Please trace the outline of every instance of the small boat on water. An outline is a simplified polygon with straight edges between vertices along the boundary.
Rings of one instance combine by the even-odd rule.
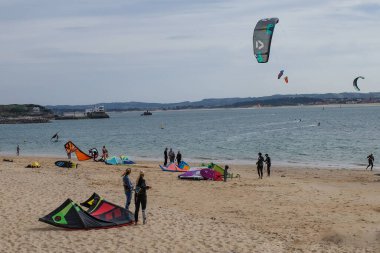
[[[92,109],[87,109],[86,112],[85,111],[87,117],[91,119],[108,118],[109,118],[109,116],[105,111],[105,110],[104,106],[96,106]]]
[[[143,116],[148,116],[152,115],[152,112],[151,112],[147,110],[147,111],[144,112],[140,115]]]

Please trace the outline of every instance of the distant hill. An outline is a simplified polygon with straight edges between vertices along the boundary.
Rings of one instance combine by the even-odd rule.
[[[47,108],[57,113],[80,111],[91,108],[95,106],[104,105],[107,111],[130,111],[153,110],[167,110],[190,109],[213,108],[229,108],[238,107],[267,106],[287,106],[303,104],[304,105],[329,104],[346,103],[376,103],[380,102],[380,92],[376,92],[374,93],[337,93],[315,94],[302,94],[276,95],[260,97],[234,98],[209,98],[193,102],[187,101],[176,103],[155,103],[133,102],[100,103],[92,105],[48,105]]]

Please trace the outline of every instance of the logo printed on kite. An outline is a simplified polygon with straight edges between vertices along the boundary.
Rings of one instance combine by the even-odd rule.
[[[262,41],[258,40],[256,42],[256,48],[260,50],[264,47],[264,43]]]

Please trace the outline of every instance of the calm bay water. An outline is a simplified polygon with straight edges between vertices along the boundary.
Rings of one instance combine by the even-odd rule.
[[[180,149],[186,161],[214,161],[236,163],[254,163],[258,152],[269,153],[274,164],[293,164],[323,166],[354,167],[366,164],[366,156],[372,152],[376,159],[380,154],[380,106],[354,106],[330,107],[302,107],[274,108],[199,110],[153,112],[152,116],[142,117],[139,112],[111,113],[109,119],[54,121],[48,124],[0,125],[0,154],[15,154],[16,146],[20,144],[21,154],[34,155],[60,155],[65,158],[64,143],[70,139],[85,152],[92,147],[100,149],[105,144],[111,155],[127,154],[131,159],[148,159],[161,160],[164,147],[171,147],[176,151]],[[50,137],[59,130],[60,142],[51,142]]]

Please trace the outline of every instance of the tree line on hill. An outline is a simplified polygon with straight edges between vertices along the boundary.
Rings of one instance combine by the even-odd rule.
[[[80,111],[101,105],[105,106],[107,111],[133,111],[156,110],[177,110],[184,109],[229,108],[263,106],[286,106],[309,105],[342,104],[376,103],[380,103],[380,92],[374,93],[338,93],[314,94],[275,95],[262,97],[232,98],[211,98],[193,102],[187,101],[175,103],[155,103],[133,102],[100,103],[93,105],[63,105],[45,106],[56,113]]]

